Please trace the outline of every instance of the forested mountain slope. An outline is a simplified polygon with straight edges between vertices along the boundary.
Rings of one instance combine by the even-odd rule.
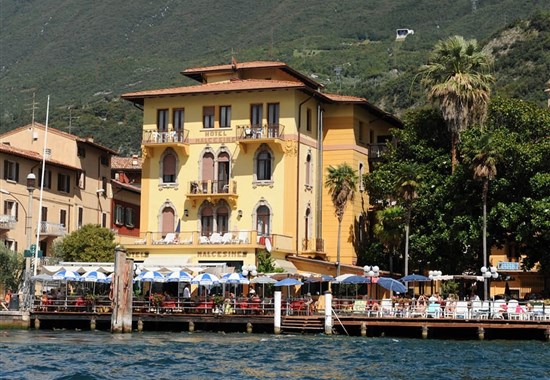
[[[550,2],[545,0],[351,0],[336,3],[319,0],[301,1],[202,0],[118,1],[1,0],[0,10],[0,132],[31,122],[34,95],[37,121],[45,121],[47,95],[51,95],[50,125],[80,135],[93,135],[98,142],[128,154],[139,151],[139,133],[127,133],[140,129],[141,114],[119,98],[120,93],[138,90],[181,85],[189,82],[178,73],[185,68],[230,62],[232,55],[239,61],[268,59],[283,61],[325,84],[328,91],[354,94],[366,97],[386,110],[400,114],[406,109],[424,103],[424,98],[414,79],[418,66],[426,62],[428,53],[438,39],[457,34],[491,44],[495,57],[496,93],[545,104],[544,84],[550,77]],[[415,31],[402,42],[395,42],[396,28],[408,28]]]

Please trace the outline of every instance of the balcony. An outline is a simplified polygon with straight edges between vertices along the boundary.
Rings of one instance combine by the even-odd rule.
[[[14,215],[0,215],[0,230],[11,230],[15,229],[17,221]]]
[[[156,148],[162,148],[169,147],[180,148],[183,153],[188,155],[189,139],[188,140],[189,130],[177,131],[160,131],[156,130],[143,130],[142,143],[147,153]]]
[[[316,257],[322,257],[322,258],[326,257],[326,253],[324,251],[324,239],[320,238],[314,239],[302,239],[302,254],[307,256]]]
[[[369,144],[368,149],[369,160],[377,160],[381,159],[384,154],[388,149],[388,147],[386,143],[381,143],[377,144]]]
[[[66,227],[62,224],[54,223],[43,221],[40,224],[40,235],[46,237],[53,237],[53,238],[66,235],[67,231],[66,232]]]
[[[205,200],[215,203],[221,199],[225,199],[233,208],[235,206],[238,197],[237,192],[237,185],[236,181],[222,180],[223,181],[215,180],[209,180],[207,181],[191,181],[188,185],[187,197],[191,200],[194,207],[198,201],[199,203]]]
[[[264,142],[273,142],[282,143],[284,134],[284,126],[280,124],[275,124],[273,125],[238,125],[236,129],[236,140],[238,144],[240,144],[245,151],[248,145],[257,144]]]
[[[184,231],[171,233],[153,232],[149,232],[141,233],[138,239],[129,244],[124,245],[136,252],[141,252],[145,249],[159,248],[171,250],[195,252],[199,249],[206,251],[211,250],[218,251],[223,248],[241,249],[245,247],[251,249],[265,249],[269,246],[274,250],[291,254],[294,253],[294,239],[289,236],[278,234],[272,234],[268,236],[259,235],[256,230],[248,231],[243,230],[239,231],[228,231],[224,233],[205,232],[195,231]],[[269,243],[265,242],[269,239]]]

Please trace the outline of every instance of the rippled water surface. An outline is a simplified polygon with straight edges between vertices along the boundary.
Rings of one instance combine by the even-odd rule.
[[[377,338],[313,335],[293,335],[189,333],[151,332],[118,335],[97,331],[11,331],[0,331],[0,379],[223,379],[385,379],[550,379],[550,343],[539,341],[465,341]]]

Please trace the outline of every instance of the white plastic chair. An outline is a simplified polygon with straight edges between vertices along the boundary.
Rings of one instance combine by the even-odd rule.
[[[199,244],[210,244],[210,241],[208,237],[206,236],[200,236],[199,239]]]
[[[226,232],[222,237],[222,243],[225,244],[231,244],[233,241],[233,237],[231,232]]]
[[[439,318],[441,315],[441,307],[439,303],[430,303],[426,311],[426,317]]]
[[[212,233],[209,240],[210,240],[210,244],[222,244],[222,237],[219,233],[215,232],[213,233]]]
[[[240,231],[239,234],[238,239],[238,243],[240,244],[244,244],[248,243],[248,232],[246,231]]]
[[[457,301],[455,309],[454,317],[456,318],[460,318],[469,319],[469,313],[468,302],[466,301]]]
[[[393,304],[391,299],[382,299],[380,305],[380,311],[382,316],[393,316],[394,314],[393,308]]]

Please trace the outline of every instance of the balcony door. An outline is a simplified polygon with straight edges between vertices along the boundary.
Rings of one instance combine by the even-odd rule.
[[[208,188],[208,183],[214,180],[214,155],[211,153],[204,153],[202,160],[202,173],[201,177],[202,181],[201,188],[203,193],[211,193]]]
[[[218,157],[218,164],[217,183],[218,187],[217,191],[220,193],[229,193],[229,188],[230,164],[229,166],[230,161],[228,153],[222,152]]]

